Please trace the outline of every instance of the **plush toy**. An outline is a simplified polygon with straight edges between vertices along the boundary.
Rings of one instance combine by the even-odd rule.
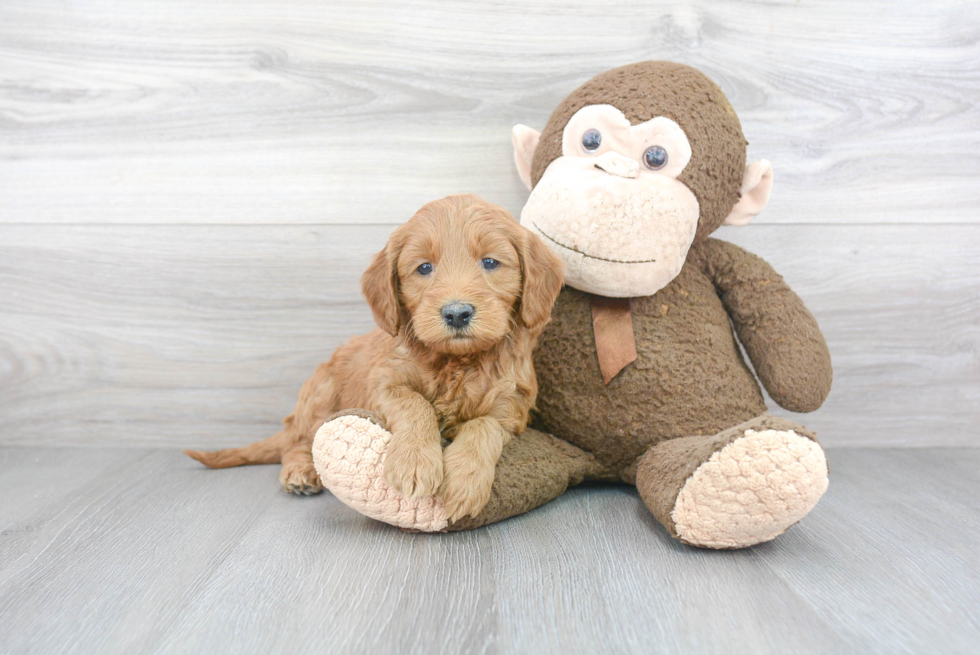
[[[449,524],[438,498],[405,499],[388,487],[381,474],[388,435],[380,418],[358,411],[326,423],[316,435],[314,458],[323,482],[337,497],[368,516],[406,528],[427,531],[468,529],[523,513],[560,495],[567,487],[588,480],[634,483],[647,507],[670,534],[688,544],[713,548],[740,548],[772,539],[800,520],[817,502],[829,484],[826,459],[812,432],[797,423],[768,415],[756,375],[778,405],[798,413],[816,410],[828,395],[832,374],[829,352],[814,318],[779,275],[759,257],[709,235],[723,224],[744,225],[767,205],[772,183],[772,169],[766,160],[746,165],[746,143],[736,114],[718,86],[692,67],[666,62],[644,62],[608,71],[583,84],[559,105],[540,134],[520,124],[514,130],[515,158],[520,176],[531,191],[520,222],[543,238],[567,264],[566,282],[535,354],[540,392],[532,426],[506,446],[499,461],[490,502],[478,515]],[[740,341],[755,371],[741,357]]]

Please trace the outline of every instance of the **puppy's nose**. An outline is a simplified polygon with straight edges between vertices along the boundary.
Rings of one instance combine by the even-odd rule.
[[[466,327],[469,323],[474,313],[474,308],[471,304],[467,304],[456,302],[444,305],[441,311],[441,315],[448,326],[458,329]]]

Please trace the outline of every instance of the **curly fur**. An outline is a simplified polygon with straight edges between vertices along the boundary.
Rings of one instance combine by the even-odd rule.
[[[562,262],[535,236],[520,226],[507,211],[471,195],[458,195],[431,202],[395,231],[362,277],[362,288],[380,328],[344,343],[302,387],[297,405],[278,434],[246,447],[207,452],[184,451],[211,468],[282,461],[281,483],[288,492],[308,494],[323,490],[310,456],[313,436],[325,419],[343,409],[362,408],[378,413],[393,434],[384,471],[389,483],[408,497],[440,493],[453,520],[476,515],[488,500],[496,463],[504,445],[525,428],[538,391],[531,354],[562,285]],[[442,307],[451,302],[473,305],[474,315],[465,330],[449,328],[441,314]],[[500,265],[487,271],[480,262],[490,256]],[[417,272],[421,263],[432,263],[432,272],[426,276]],[[441,437],[453,441],[443,451]]]

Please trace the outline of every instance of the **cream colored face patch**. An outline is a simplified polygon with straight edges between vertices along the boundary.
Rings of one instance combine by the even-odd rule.
[[[594,105],[581,108],[569,121],[563,133],[563,155],[552,162],[532,192],[522,212],[520,224],[543,237],[548,244],[567,264],[566,282],[580,290],[611,297],[649,296],[665,286],[680,272],[696,232],[700,209],[694,194],[677,178],[692,158],[688,138],[676,122],[662,116],[634,126],[612,105]]]
[[[640,169],[676,178],[689,163],[692,153],[688,139],[682,129],[675,121],[661,116],[637,125],[631,125],[623,113],[611,105],[590,105],[581,109],[570,118],[563,131],[562,157],[598,157],[611,151],[640,163]],[[668,154],[664,166],[654,168],[647,163],[644,154],[652,148],[661,148]]]

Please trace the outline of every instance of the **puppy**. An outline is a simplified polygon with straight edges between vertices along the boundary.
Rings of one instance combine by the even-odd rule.
[[[362,277],[362,288],[380,329],[348,341],[303,385],[294,411],[278,434],[246,447],[208,452],[184,451],[211,468],[282,462],[281,483],[291,493],[310,494],[323,490],[312,461],[311,449],[315,432],[329,416],[343,409],[366,408],[381,416],[392,435],[385,465],[386,481],[408,498],[438,493],[444,500],[450,520],[477,515],[488,501],[497,461],[504,446],[525,428],[538,391],[531,354],[563,283],[562,263],[539,238],[519,225],[508,211],[470,195],[458,195],[431,202],[394,233]],[[452,441],[443,452],[441,437]]]

